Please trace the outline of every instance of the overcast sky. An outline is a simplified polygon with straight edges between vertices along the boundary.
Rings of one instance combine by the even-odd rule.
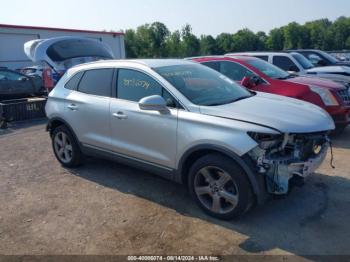
[[[99,0],[59,0],[55,1],[45,0],[6,0],[1,2],[1,8],[0,23],[21,25],[100,30],[116,30],[134,28],[145,23],[157,21],[163,22],[172,31],[180,28],[187,23],[191,25],[194,33],[198,36],[202,34],[210,34],[215,36],[223,31],[233,33],[242,28],[248,28],[254,31],[268,31],[273,28],[281,26],[293,21],[301,23],[321,18],[328,18],[332,20],[340,16],[350,16],[350,0],[230,0]]]

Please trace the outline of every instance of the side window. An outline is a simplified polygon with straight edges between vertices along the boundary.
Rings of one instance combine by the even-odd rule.
[[[202,64],[211,68],[217,71],[220,71],[220,62],[206,62],[202,63]]]
[[[282,69],[286,71],[299,71],[299,69],[297,67],[290,58],[283,56],[274,56],[273,59],[273,64]]]
[[[118,98],[137,102],[141,99],[145,97],[154,95],[158,95],[162,96],[162,86],[156,81],[147,75],[143,73],[134,70],[124,69],[119,69],[118,77],[117,90],[117,96]]]
[[[5,76],[4,72],[0,72],[0,80],[6,80],[6,76]]]
[[[305,54],[307,58],[313,65],[318,66],[319,66],[320,61],[324,60],[322,59],[323,58],[318,55],[314,53],[305,53]]]
[[[114,69],[92,69],[94,70],[89,70],[85,72],[80,82],[78,87],[78,91],[81,92],[93,95],[110,97],[111,95],[111,88],[113,73]]]
[[[255,55],[254,57],[261,59],[267,62],[268,62],[268,56],[263,56]]]
[[[14,72],[6,71],[3,72],[3,73],[6,80],[14,81],[18,81],[22,78],[25,77],[25,76],[18,74]]]
[[[73,90],[77,90],[78,85],[81,78],[83,74],[82,70],[81,72],[76,73],[73,77],[71,77],[69,81],[65,84],[65,88],[68,89]]]
[[[224,62],[220,62],[220,71],[221,73],[235,81],[240,81],[245,77],[250,77],[256,74],[254,74],[254,73],[243,66],[237,63],[233,62],[223,61]]]

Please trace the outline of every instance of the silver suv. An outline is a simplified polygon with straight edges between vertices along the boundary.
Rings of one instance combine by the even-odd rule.
[[[294,99],[263,93],[249,91],[223,75],[205,66],[185,60],[121,60],[98,62],[77,66],[68,70],[50,94],[46,106],[46,113],[49,119],[47,129],[50,133],[54,152],[59,162],[66,167],[74,167],[80,165],[84,155],[107,157],[140,168],[144,168],[167,178],[186,185],[196,201],[203,210],[213,216],[224,219],[231,219],[247,211],[256,202],[261,205],[270,194],[287,194],[292,179],[300,180],[313,172],[322,162],[329,146],[327,133],[335,127],[333,121],[326,112],[314,105]]]

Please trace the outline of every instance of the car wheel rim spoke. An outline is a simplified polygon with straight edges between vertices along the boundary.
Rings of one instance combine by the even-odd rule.
[[[219,173],[220,177],[217,181],[217,185],[220,187],[224,187],[226,184],[227,183],[231,180],[233,179],[225,172],[220,172],[219,170],[218,175]]]
[[[196,187],[195,190],[197,194],[198,195],[202,195],[206,194],[211,195],[211,190],[209,186],[205,186],[201,187]]]
[[[71,145],[69,144],[67,145],[66,146],[66,150],[70,152],[74,151],[73,150]]]
[[[203,168],[200,172],[205,178],[208,183],[212,183],[214,180],[212,176],[209,168]]]
[[[71,161],[73,153],[73,148],[70,142],[69,138],[65,133],[61,132],[57,133],[54,139],[54,147],[56,151],[58,157],[62,162],[67,163],[70,161]]]
[[[218,213],[220,213],[221,209],[220,196],[216,195],[213,196],[212,206],[211,208],[213,212]]]
[[[63,142],[62,141],[59,137],[60,136],[56,135],[55,140],[54,140],[56,144],[60,146],[61,148],[63,146]]]
[[[65,147],[67,143],[67,138],[66,134],[62,133],[61,132],[63,145]]]
[[[219,193],[220,194],[220,198],[221,196],[225,201],[229,203],[234,207],[236,207],[236,206],[238,202],[238,200],[237,195],[235,195],[224,190]]]
[[[239,199],[238,191],[237,186],[230,174],[220,168],[213,166],[208,166],[199,170],[195,176],[194,181],[194,190],[196,195],[203,206],[209,210],[215,213],[221,214],[225,214],[230,212],[235,209],[238,203]]]

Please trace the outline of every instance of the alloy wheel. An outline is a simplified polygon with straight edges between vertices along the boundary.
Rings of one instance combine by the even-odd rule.
[[[194,181],[194,190],[200,202],[209,210],[215,213],[221,214],[225,214],[230,212],[235,209],[238,203],[239,198],[237,186],[231,176],[225,171],[220,168],[213,166],[208,166],[201,169],[196,173]]]
[[[55,135],[54,140],[54,147],[56,154],[60,160],[64,163],[68,163],[72,160],[73,156],[73,149],[72,144],[68,136],[63,132],[59,132]]]

